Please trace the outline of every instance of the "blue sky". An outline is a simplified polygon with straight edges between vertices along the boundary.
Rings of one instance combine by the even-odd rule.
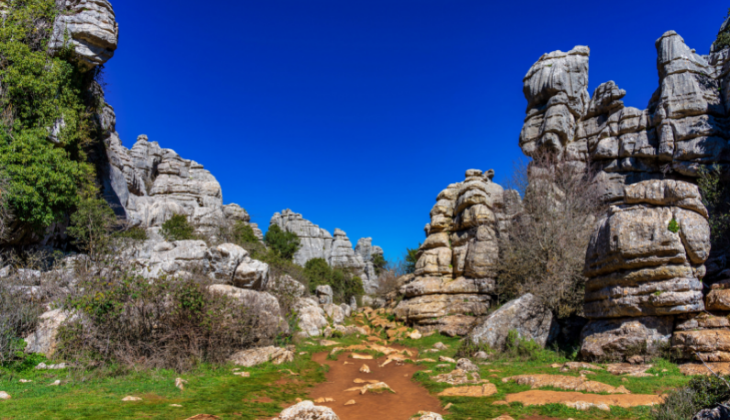
[[[526,107],[521,80],[531,65],[544,53],[587,44],[591,49],[589,91],[611,79],[628,92],[624,103],[644,109],[658,82],[654,41],[667,30],[676,30],[699,54],[707,54],[730,4],[720,0],[684,1],[615,1],[608,3],[581,1],[525,1],[501,2],[482,0],[277,0],[200,2],[187,0],[112,0],[120,27],[120,44],[114,58],[106,65],[107,99],[117,110],[117,128],[125,145],[131,148],[139,133],[204,165],[222,183],[224,203],[239,203],[265,231],[274,212],[288,207],[332,232],[336,226],[346,231],[353,242],[369,235],[393,260],[424,239],[423,229],[437,194],[450,183],[461,181],[467,168],[495,169],[497,183],[509,176],[515,162],[523,157],[517,143]]]

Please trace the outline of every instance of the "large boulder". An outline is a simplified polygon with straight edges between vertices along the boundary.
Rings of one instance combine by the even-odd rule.
[[[297,315],[298,326],[302,334],[308,337],[314,337],[322,335],[322,331],[328,324],[328,322],[324,311],[315,300],[307,298],[300,298],[295,303],[293,308]]]
[[[556,337],[559,331],[558,323],[553,319],[553,313],[542,303],[538,297],[528,293],[515,300],[510,301],[494,312],[476,326],[469,335],[469,339],[476,344],[488,344],[492,349],[504,350],[508,333],[514,330],[521,339],[533,341],[543,347]]]
[[[38,325],[34,331],[23,339],[26,343],[25,352],[30,353],[39,353],[51,358],[55,352],[57,345],[57,337],[59,329],[64,322],[71,316],[69,312],[59,308],[44,313],[40,315]]]
[[[315,406],[312,401],[303,401],[282,411],[278,416],[272,420],[339,420],[339,418],[331,408],[323,406]]]
[[[278,300],[272,295],[266,292],[262,292],[235,287],[230,285],[215,284],[208,286],[208,290],[214,293],[225,295],[231,298],[244,308],[247,313],[252,314],[255,318],[255,327],[251,330],[258,340],[272,340],[278,335],[283,334],[287,334],[289,330],[288,324],[282,316],[281,309]]]
[[[697,314],[689,314],[677,317],[674,333],[672,337],[672,348],[685,359],[697,359],[707,362],[730,362],[730,321],[726,315],[715,315],[706,312]]]
[[[668,343],[671,337],[674,324],[673,317],[669,316],[659,317],[617,318],[590,321],[584,328],[581,334],[581,347],[580,354],[583,359],[596,361],[621,358],[625,354],[629,352],[635,353],[644,349],[648,352],[656,351],[656,346],[662,343]]]

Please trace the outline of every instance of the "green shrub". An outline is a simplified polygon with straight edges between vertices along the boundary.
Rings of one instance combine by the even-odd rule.
[[[117,364],[153,368],[166,368],[185,371],[200,363],[224,363],[235,352],[249,347],[271,344],[280,327],[261,320],[262,309],[253,297],[243,302],[208,290],[206,283],[190,279],[163,277],[151,282],[139,276],[119,271],[108,270],[109,277],[88,276],[80,278],[77,291],[65,300],[64,307],[83,315],[60,327],[58,351],[60,357],[80,368]]]
[[[139,241],[143,241],[148,239],[147,231],[145,229],[138,226],[136,226],[114,233],[115,237],[135,240]]]
[[[237,244],[252,243],[259,243],[259,240],[256,236],[252,227],[242,221],[238,220],[234,224],[232,228],[233,243]]]
[[[382,254],[375,254],[372,261],[376,275],[380,275],[385,269],[386,271],[387,263],[387,262]]]
[[[68,234],[75,239],[75,242],[80,249],[88,253],[92,259],[97,259],[97,257],[108,252],[110,243],[110,232],[116,221],[115,214],[108,204],[104,199],[92,196],[88,196],[80,199],[75,212],[70,215],[70,225],[67,230]]]
[[[163,223],[160,230],[160,234],[168,241],[189,240],[195,239],[194,228],[189,222],[186,215],[176,214]]]
[[[280,256],[283,260],[291,261],[294,255],[300,247],[300,240],[298,236],[291,232],[285,232],[277,225],[275,224],[270,226],[264,238],[266,245]]]
[[[329,285],[332,287],[335,300],[340,303],[348,303],[352,297],[358,298],[364,294],[364,288],[361,279],[339,268],[332,268],[323,258],[315,258],[306,262],[304,269],[304,274],[309,283],[310,292],[314,292],[317,286],[322,285]]]
[[[680,228],[678,223],[676,219],[674,218],[672,218],[668,225],[668,230],[674,233],[676,233],[678,232]]]
[[[730,241],[728,236],[730,225],[730,189],[727,181],[723,177],[722,171],[720,165],[715,165],[708,167],[704,166],[700,167],[698,181],[698,186],[701,193],[703,203],[707,209],[709,215],[710,235],[713,254],[716,252],[722,253],[728,246]]]
[[[717,37],[713,44],[715,52],[720,51],[726,48],[730,47],[730,28],[722,32],[718,33]],[[730,8],[726,17],[730,17]]]
[[[0,166],[8,180],[7,198],[10,208],[17,219],[32,229],[40,230],[63,218],[76,204],[79,191],[93,189],[94,167],[87,161],[86,152],[96,137],[93,115],[102,105],[102,101],[88,94],[90,87],[101,74],[99,68],[86,72],[79,66],[72,51],[67,49],[54,57],[49,56],[46,49],[57,11],[54,0],[25,0],[5,3],[9,10],[0,29],[0,126]],[[55,124],[60,127],[55,144],[48,140],[50,130]]]
[[[720,379],[714,376],[699,376],[691,379],[687,385],[681,388],[670,392],[662,404],[654,408],[651,413],[652,420],[679,420],[690,419],[699,411],[706,408],[714,408],[719,404],[727,401],[730,397],[730,390],[726,384]],[[725,377],[726,381],[730,377]]]

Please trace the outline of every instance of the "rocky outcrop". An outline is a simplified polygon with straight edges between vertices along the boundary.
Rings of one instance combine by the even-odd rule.
[[[266,292],[262,292],[235,287],[235,286],[217,284],[208,286],[208,290],[213,293],[230,297],[250,314],[254,314],[256,318],[252,330],[252,335],[258,340],[264,341],[271,340],[277,336],[288,334],[289,330],[288,324],[282,316],[282,312],[277,298]]]
[[[545,306],[537,297],[529,293],[507,303],[491,314],[478,324],[469,335],[469,339],[476,344],[487,344],[491,349],[504,350],[509,332],[516,331],[519,338],[526,340],[531,340],[543,347],[554,339],[559,331],[559,327],[550,309]]]
[[[730,149],[730,49],[712,49],[709,55],[701,56],[688,46],[682,37],[673,31],[667,31],[655,42],[659,85],[644,110],[625,106],[622,99],[627,93],[611,81],[598,85],[591,98],[587,93],[589,48],[577,47],[566,53],[559,51],[543,55],[530,69],[523,80],[525,97],[528,103],[527,114],[520,137],[520,146],[527,156],[536,156],[542,151],[556,151],[562,160],[580,168],[589,169],[601,183],[603,195],[607,200],[621,202],[624,186],[648,180],[675,179],[695,183],[703,166],[716,164],[727,174]],[[707,265],[707,279],[714,281],[718,273],[727,268],[729,249],[715,249]],[[727,28],[727,21],[720,30]]]
[[[59,308],[43,313],[39,318],[39,323],[34,332],[33,332],[25,338],[26,345],[25,350],[28,353],[39,353],[44,355],[49,358],[55,353],[57,345],[57,337],[59,329],[64,322],[69,318],[70,314],[69,312]]]
[[[197,233],[210,236],[217,234],[220,227],[235,221],[250,222],[250,218],[244,209],[236,204],[223,205],[222,193],[220,185],[213,175],[197,162],[181,158],[174,150],[161,148],[157,142],[150,142],[146,135],[140,135],[137,141],[131,149],[125,148],[114,128],[113,110],[107,109],[106,116],[108,135],[105,139],[107,159],[100,169],[102,181],[102,192],[117,214],[126,219],[131,226],[137,226],[147,229],[149,236],[160,239],[157,233],[162,224],[176,214],[186,215],[191,223],[196,227]],[[255,234],[260,238],[264,237],[256,224],[251,224]]]
[[[405,297],[393,311],[397,318],[426,330],[436,330],[449,335],[466,335],[474,325],[478,316],[486,314],[495,288],[496,263],[498,256],[498,239],[509,218],[504,209],[504,192],[502,187],[492,182],[494,171],[467,170],[465,181],[450,185],[438,195],[436,203],[431,211],[431,222],[425,228],[427,238],[420,248],[413,278],[408,278],[400,291]]]
[[[330,408],[323,406],[315,406],[312,401],[302,401],[295,405],[284,410],[275,418],[272,420],[339,420],[339,417]]]
[[[677,317],[674,333],[672,337],[672,348],[676,350],[686,359],[699,359],[706,362],[730,362],[730,323],[726,313],[721,315],[715,315],[708,313],[701,313],[697,314],[690,314]]]
[[[596,358],[604,352],[605,340],[611,341],[616,334],[633,343],[657,339],[656,333],[647,334],[646,325],[662,325],[648,330],[660,331],[661,341],[667,341],[675,315],[699,312],[705,309],[701,279],[706,275],[704,264],[710,253],[709,228],[706,210],[702,204],[698,188],[691,183],[671,180],[641,181],[623,188],[621,203],[610,207],[606,215],[597,222],[586,253],[585,274],[588,279],[585,286],[585,316],[592,321],[584,328],[582,353],[587,357]],[[597,321],[615,317],[616,321]],[[642,319],[637,325],[634,319]],[[636,324],[637,328],[625,326]]]
[[[346,233],[340,229],[335,229],[334,236],[324,229],[303,218],[301,214],[295,213],[288,209],[276,213],[271,217],[270,225],[277,225],[284,231],[296,234],[300,240],[300,247],[294,255],[293,260],[296,264],[303,266],[311,259],[320,258],[325,260],[332,267],[345,268],[362,279],[366,293],[374,293],[378,288],[377,276],[373,264],[374,255],[383,254],[382,248],[372,245],[372,238],[363,238],[358,241],[358,245],[354,250],[351,242]]]
[[[596,360],[619,359],[628,353],[638,353],[645,349],[650,353],[661,343],[668,343],[672,336],[673,322],[673,316],[659,317],[618,318],[593,320],[586,325],[581,334],[581,345],[580,356],[586,360]]]
[[[113,56],[118,44],[119,29],[111,3],[107,0],[55,0],[60,11],[54,23],[53,31],[48,49],[53,53],[58,51],[67,46],[72,46],[82,65],[89,69],[105,63]]]

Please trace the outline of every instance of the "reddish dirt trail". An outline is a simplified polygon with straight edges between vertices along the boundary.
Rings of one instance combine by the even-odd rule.
[[[311,391],[310,396],[312,400],[319,398],[334,398],[334,402],[316,404],[331,407],[341,420],[370,420],[374,419],[407,420],[419,411],[428,411],[442,413],[440,402],[436,397],[430,395],[426,389],[411,380],[414,373],[424,368],[408,363],[398,366],[393,361],[382,368],[378,366],[385,361],[385,357],[374,360],[360,360],[349,358],[350,352],[343,352],[338,357],[338,361],[326,359],[327,353],[314,354],[313,360],[321,364],[326,364],[330,366],[326,382],[319,384]],[[358,378],[365,380],[377,380],[387,383],[396,393],[384,392],[377,394],[369,392],[363,395],[356,391],[344,392],[348,388],[364,386],[353,381]],[[358,371],[365,363],[371,368],[371,373],[362,373]],[[355,400],[357,404],[349,406],[343,405],[350,400]],[[353,363],[344,365],[344,360]]]

